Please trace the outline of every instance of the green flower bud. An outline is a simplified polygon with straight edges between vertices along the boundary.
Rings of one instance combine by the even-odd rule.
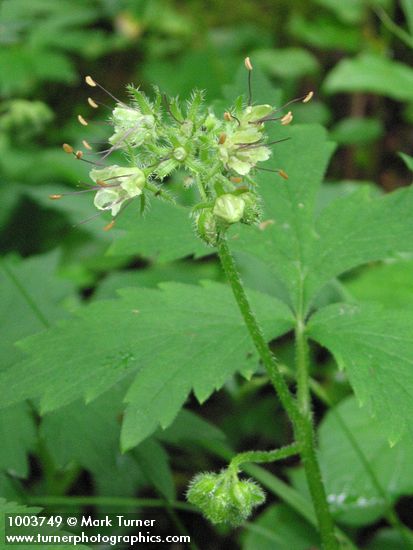
[[[198,234],[200,238],[210,246],[214,246],[217,244],[218,234],[218,230],[217,226],[216,219],[213,213],[212,208],[204,208],[198,215],[196,219],[196,229]]]
[[[243,523],[251,514],[254,508],[265,501],[265,496],[263,490],[251,480],[240,480],[237,475],[233,470],[227,469],[218,474],[214,473],[202,473],[195,476],[190,485],[187,495],[188,501],[198,507],[209,521],[215,524],[226,523],[237,526]]]
[[[174,158],[179,161],[184,161],[187,155],[187,151],[182,147],[178,147],[174,149],[173,154]]]
[[[213,212],[216,216],[230,224],[240,221],[243,216],[244,212],[245,204],[243,199],[239,196],[233,195],[228,193],[220,196],[216,199],[214,207]]]

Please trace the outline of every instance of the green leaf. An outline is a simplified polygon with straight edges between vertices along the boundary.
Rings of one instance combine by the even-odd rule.
[[[314,528],[310,525],[297,514],[285,505],[273,505],[267,509],[252,523],[247,524],[247,534],[241,549],[246,550],[307,550],[311,547],[318,547],[320,543],[319,538]]]
[[[405,437],[393,447],[389,445],[380,421],[370,416],[365,408],[360,408],[355,397],[349,397],[326,415],[319,429],[319,458],[331,508],[339,521],[353,525],[363,525],[374,522],[384,514],[386,503],[383,498],[384,493],[391,502],[396,501],[400,496],[410,494],[413,490],[413,481],[409,473],[413,457],[413,443],[410,436]],[[366,471],[366,466],[345,431],[349,432],[359,450],[363,454],[376,481],[375,483]],[[346,427],[346,431],[342,427],[343,422]],[[381,490],[377,487],[379,483]]]
[[[407,154],[400,152],[399,155],[402,159],[409,170],[413,172],[413,157]]]
[[[356,53],[361,49],[362,37],[360,28],[342,23],[332,16],[323,14],[312,19],[293,13],[288,25],[289,32],[302,43],[306,43],[313,47],[325,50],[342,50]]]
[[[193,442],[202,441],[214,441],[212,440],[223,441],[226,435],[218,428],[191,411],[182,408],[174,421],[169,427],[162,431],[158,431],[157,436],[161,440],[171,444],[178,445],[189,441]]]
[[[340,93],[345,92],[349,93],[356,92],[367,92],[385,96],[400,101],[413,101],[413,69],[407,65],[378,55],[364,53],[357,57],[352,59],[345,59],[339,62],[328,75],[323,86],[325,91],[330,94]]]
[[[409,0],[401,0],[400,3],[405,16],[407,21],[408,27],[410,33],[413,37],[413,5],[411,1]]]
[[[10,476],[4,473],[0,473],[0,495],[8,500],[18,500],[21,496],[20,487],[17,486],[14,479]]]
[[[331,351],[340,367],[345,369],[359,402],[381,422],[381,429],[393,444],[399,440],[403,433],[410,430],[409,421],[413,412],[413,377],[412,372],[413,358],[413,320],[410,312],[384,310],[378,306],[364,305],[334,304],[315,313],[308,326],[309,336]]]
[[[201,280],[210,279],[215,280],[223,278],[222,272],[218,263],[214,261],[210,262],[202,262],[182,261],[180,262],[154,264],[145,269],[129,270],[111,273],[101,282],[93,295],[93,300],[111,298],[116,297],[116,293],[119,288],[136,287],[147,287],[154,288],[160,283],[167,281],[171,281],[192,284],[196,284]]]
[[[27,477],[29,468],[27,454],[34,449],[36,438],[36,428],[34,418],[29,406],[25,403],[20,404],[0,410],[0,439],[1,443],[0,454],[0,469],[19,477]]]
[[[176,495],[173,477],[169,463],[168,456],[161,444],[152,438],[149,438],[138,446],[135,450],[134,453],[137,458],[140,467],[143,473],[150,483],[153,486],[169,501],[175,500]]]
[[[98,302],[80,310],[76,318],[59,324],[48,331],[31,337],[22,342],[20,347],[32,356],[15,366],[0,373],[0,383],[4,390],[0,397],[0,405],[6,406],[26,398],[41,397],[41,407],[44,413],[58,408],[84,395],[88,402],[127,376],[136,375],[126,395],[127,406],[122,433],[122,445],[124,449],[133,447],[153,432],[159,424],[164,428],[170,424],[184,403],[192,388],[199,400],[203,401],[237,371],[250,375],[256,368],[256,354],[229,288],[217,283],[204,283],[203,287],[170,283],[161,285],[160,290],[146,289],[130,289],[121,291],[119,300]],[[250,294],[268,339],[281,335],[291,328],[292,320],[290,310],[276,299],[257,293]]]
[[[339,18],[343,21],[350,24],[361,23],[366,17],[368,13],[368,8],[371,6],[379,6],[386,7],[390,5],[390,0],[369,0],[368,2],[365,0],[348,0],[344,3],[340,0],[316,0],[316,3],[333,11],[336,15]]]
[[[359,118],[354,117],[343,119],[334,126],[331,131],[331,138],[338,143],[342,145],[362,145],[376,140],[382,136],[384,132],[384,127],[381,120],[374,118]]]
[[[378,198],[373,198],[370,188],[363,188],[356,192],[335,201],[325,208],[318,219],[315,228],[316,236],[311,260],[307,269],[306,288],[305,293],[308,301],[331,279],[353,268],[371,261],[397,257],[405,253],[413,252],[413,225],[411,221],[411,213],[413,209],[413,187],[408,187]]]
[[[413,260],[407,260],[405,261],[398,261],[369,266],[355,276],[348,280],[344,281],[345,286],[353,297],[364,302],[372,302],[379,303],[387,308],[405,309],[409,311],[413,311]]]
[[[57,467],[62,470],[70,466],[76,465],[84,468],[92,474],[100,494],[117,496],[134,495],[138,487],[144,484],[144,474],[141,462],[131,455],[121,455],[119,451],[121,424],[121,417],[123,408],[122,399],[125,388],[121,385],[113,388],[87,405],[81,401],[76,401],[62,408],[46,414],[43,418],[41,423],[40,432]],[[117,474],[113,477],[115,469]],[[153,479],[148,479],[151,484]]]
[[[132,209],[132,215],[127,211],[119,220],[118,228],[124,230],[126,234],[118,236],[107,252],[111,255],[137,255],[163,262],[170,261],[194,254],[198,256],[210,254],[213,250],[207,246],[195,235],[189,215],[189,209],[157,200],[154,200],[148,213],[144,217]]]
[[[233,53],[218,49],[220,56],[215,48],[207,46],[203,48],[187,49],[185,53],[179,57],[173,65],[167,60],[152,60],[148,58],[142,69],[142,75],[149,82],[156,82],[160,88],[170,96],[174,96],[179,94],[183,97],[189,97],[194,88],[206,90],[208,99],[219,97],[222,85],[229,81],[239,65],[239,60]]]
[[[410,541],[410,545],[406,546],[406,541],[398,531],[389,528],[385,528],[378,531],[371,542],[367,545],[366,550],[406,550],[413,547],[413,537],[406,533],[406,535]]]
[[[0,260],[0,314],[2,322],[2,329],[0,333],[0,356],[2,368],[12,365],[22,357],[21,352],[13,345],[15,341],[32,333],[43,329],[52,321],[67,315],[62,306],[64,299],[72,289],[72,285],[57,277],[49,277],[56,272],[59,254],[55,251],[44,255],[31,257],[23,260],[16,256],[9,256]],[[0,440],[2,444],[0,451],[0,469],[21,477],[26,477],[28,473],[28,465],[27,454],[35,448],[36,428],[32,412],[25,402],[0,410]],[[48,276],[47,292],[45,292],[45,276]]]
[[[51,277],[56,271],[60,254],[56,251],[44,255],[34,256],[23,260],[15,256],[10,256],[0,259],[0,316],[2,328],[0,335],[0,352],[1,362],[3,367],[21,357],[20,353],[13,345],[15,341],[35,332],[44,329],[50,322],[67,315],[62,306],[64,300],[72,289],[72,285],[57,276]],[[47,277],[47,292],[45,292],[45,277]]]
[[[292,140],[278,145],[278,167],[284,169],[289,176],[289,181],[281,181],[277,175],[268,173],[258,175],[259,188],[264,200],[264,223],[259,227],[234,227],[229,231],[232,237],[231,248],[258,258],[272,273],[275,287],[284,286],[285,292],[279,292],[278,296],[289,295],[285,299],[297,310],[307,312],[322,289],[331,280],[345,272],[370,261],[399,257],[404,254],[413,252],[413,225],[410,220],[413,209],[413,187],[404,188],[384,196],[379,196],[367,186],[329,202],[319,211],[320,184],[332,149],[323,130],[316,126],[296,127],[287,129]],[[280,128],[274,137],[281,137],[285,130]]]
[[[283,49],[267,49],[255,50],[252,55],[252,61],[258,65],[263,71],[274,77],[296,79],[317,72],[319,65],[317,59],[305,49],[297,48],[287,48]]]
[[[231,230],[234,239],[231,243],[231,247],[261,259],[290,294],[290,302],[295,306],[301,300],[300,295],[306,265],[310,263],[314,236],[313,219],[316,200],[320,185],[330,157],[333,151],[333,146],[327,139],[327,135],[324,129],[318,126],[306,125],[278,129],[271,135],[271,139],[278,139],[282,137],[292,137],[289,141],[279,144],[277,150],[276,165],[274,160],[269,161],[269,165],[286,171],[289,177],[287,182],[275,174],[260,172],[257,178],[260,193],[264,200],[264,219],[267,223],[264,229],[253,227],[236,227]]]
[[[119,447],[120,429],[119,417],[122,411],[122,396],[119,391],[113,390],[102,395],[97,399],[87,405],[80,401],[76,401],[66,406],[45,415],[41,421],[40,433],[47,445],[49,452],[59,468],[63,469],[73,463],[84,468],[97,475],[105,474],[109,476],[117,467],[117,456]]]

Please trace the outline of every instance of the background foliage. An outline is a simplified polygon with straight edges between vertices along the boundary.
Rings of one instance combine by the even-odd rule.
[[[313,514],[301,470],[293,460],[267,469],[249,468],[268,491],[268,506],[242,530],[215,530],[192,511],[173,512],[172,503],[182,499],[188,479],[200,469],[218,469],[233,450],[281,445],[289,440],[290,428],[266,382],[214,256],[193,235],[185,209],[154,203],[144,220],[129,210],[112,232],[104,232],[102,218],[76,225],[94,213],[91,201],[82,195],[51,203],[47,195],[74,188],[87,174],[86,167],[61,152],[62,141],[78,147],[87,136],[75,117],[91,115],[82,76],[89,73],[117,96],[124,97],[124,85],[133,82],[149,93],[154,83],[166,92],[186,97],[193,87],[203,88],[219,111],[246,87],[242,59],[249,54],[254,64],[254,100],[280,103],[314,88],[316,101],[294,108],[294,124],[288,131],[293,140],[274,149],[274,166],[288,171],[292,184],[259,174],[267,216],[277,221],[264,232],[243,232],[233,243],[240,269],[268,338],[283,336],[272,344],[288,375],[293,369],[290,309],[304,292],[306,310],[328,305],[311,320],[313,386],[320,444],[320,460],[334,517],[362,549],[406,548],[393,517],[394,511],[413,529],[408,512],[413,494],[411,425],[412,365],[412,195],[411,191],[413,98],[413,10],[411,0],[211,1],[134,0],[3,0],[0,9],[0,107],[1,335],[0,484],[1,508],[43,504],[49,511],[58,510],[59,498],[76,494],[91,498],[98,510],[110,509],[102,497],[159,497],[165,506],[151,511],[164,533],[189,531],[200,548],[238,548],[305,549],[318,544]],[[298,245],[310,275],[303,290],[295,259],[285,260]],[[362,372],[352,360],[355,348],[367,366]],[[173,189],[183,176],[177,172],[167,184]],[[188,327],[188,313],[197,311],[196,323]],[[104,140],[105,126],[97,126],[93,133]],[[270,238],[284,228],[285,240]],[[313,244],[315,229],[322,238]]]

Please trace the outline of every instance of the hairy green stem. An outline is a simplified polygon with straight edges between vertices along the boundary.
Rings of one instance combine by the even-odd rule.
[[[293,444],[269,451],[248,451],[238,454],[230,461],[229,468],[238,469],[242,464],[249,463],[268,463],[280,460],[299,454],[299,446],[296,444]]]
[[[338,550],[338,544],[335,534],[334,524],[329,510],[320,470],[315,451],[315,442],[313,426],[310,417],[302,413],[296,401],[291,394],[287,384],[280,370],[278,362],[269,348],[265,338],[252,310],[226,240],[222,238],[218,245],[218,252],[221,263],[245,323],[260,357],[279,398],[293,425],[296,440],[300,447],[300,452],[316,514],[322,543],[325,550]]]
[[[310,390],[309,386],[308,357],[309,350],[308,347],[308,342],[305,333],[305,325],[301,318],[298,318],[296,324],[295,333],[296,361],[297,395],[297,399],[300,410],[303,416],[310,417],[311,413],[310,406]]]
[[[230,251],[226,241],[223,237],[218,244],[218,253],[222,266],[248,330],[260,357],[267,371],[270,380],[274,387],[285,410],[292,421],[299,421],[300,415],[298,408],[294,399],[289,390],[288,386],[279,370],[277,361],[269,348],[252,310],[250,305]]]

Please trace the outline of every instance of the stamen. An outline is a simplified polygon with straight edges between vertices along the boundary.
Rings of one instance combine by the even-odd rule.
[[[291,111],[288,112],[288,113],[281,118],[281,125],[288,125],[291,123],[293,119],[293,115]]]
[[[218,143],[221,145],[224,144],[227,138],[227,134],[225,133],[221,133],[219,137]]]
[[[244,61],[245,66],[248,71],[252,71],[253,69],[253,67],[250,60],[250,57],[246,57]]]
[[[112,221],[108,223],[108,224],[103,227],[104,232],[105,231],[108,231],[112,229],[115,224],[115,220],[112,220]]]
[[[82,142],[85,148],[89,150],[92,150],[92,148],[90,144],[86,140],[82,140]]]
[[[239,118],[236,117],[236,116],[231,113],[230,115],[231,117],[232,118],[236,120],[238,124],[238,126],[241,126],[241,122],[240,122]]]
[[[73,154],[74,150],[73,147],[66,143],[65,142],[62,146],[63,149],[65,153],[69,154]]]
[[[98,87],[108,95],[115,101],[125,107],[130,108],[129,106],[128,106],[117,98],[96,81],[90,76],[85,76],[85,80],[88,85],[92,87]]]
[[[249,57],[246,57],[244,61],[245,66],[248,72],[248,105],[250,106],[252,103],[252,86],[251,79],[253,67],[252,65]]]
[[[98,104],[90,97],[88,97],[87,102],[88,100],[88,104],[93,108],[96,109],[98,108]]]
[[[303,100],[302,98],[302,102],[305,103],[309,102],[313,97],[314,96],[314,92],[312,91],[310,91],[304,98]]]
[[[107,208],[104,208],[106,209],[100,211],[92,216],[89,217],[73,225],[74,228],[89,222],[90,221],[102,215],[106,212],[111,208],[111,206]]]
[[[82,124],[84,126],[88,126],[88,122],[80,115],[78,115],[77,118],[80,124]]]
[[[93,192],[99,190],[99,187],[95,186],[91,186],[91,187],[86,189],[82,189],[78,191],[69,192],[63,193],[59,195],[50,195],[50,198],[55,196],[59,198],[67,196],[73,196],[81,194]]]
[[[132,134],[139,128],[140,124],[139,123],[127,130],[120,137],[115,144],[110,147],[110,148],[100,152],[99,154],[103,154],[101,161],[102,160],[106,159],[111,153],[122,148],[122,144],[125,143],[126,139]]]
[[[248,150],[258,148],[258,147],[269,146],[277,144],[292,139],[289,137],[285,138],[284,138],[270,142],[257,142],[250,144],[244,144],[240,146],[237,150],[245,151]]]
[[[96,162],[91,160],[79,157],[75,157],[79,160],[83,160],[81,161],[85,162],[94,166],[106,166],[102,163]]]
[[[83,156],[83,152],[81,151],[79,151],[75,152],[77,153],[73,152],[74,157],[78,160],[80,160],[89,164],[91,164],[94,166],[104,166],[104,164],[87,159],[86,160]]]
[[[288,175],[284,170],[280,169],[274,169],[266,168],[259,166],[255,165],[254,168],[255,169],[262,171],[264,171],[278,174],[279,175],[284,179],[287,180],[289,179]]]
[[[276,109],[275,109],[270,113],[264,117],[262,117],[262,118],[252,122],[254,124],[259,124],[268,121],[273,120],[277,120],[272,118],[272,115],[284,109],[290,105],[297,102],[301,102],[305,103],[309,102],[312,98],[314,94],[315,93],[311,91],[305,95],[291,100],[286,103],[282,106]]]
[[[96,87],[97,85],[97,83],[93,80],[91,76],[89,76],[89,75],[85,77],[85,83],[92,87]]]
[[[265,144],[263,140],[262,139],[258,140],[258,141],[250,143],[240,143],[238,149],[247,149],[251,147],[252,146],[260,146]]]

